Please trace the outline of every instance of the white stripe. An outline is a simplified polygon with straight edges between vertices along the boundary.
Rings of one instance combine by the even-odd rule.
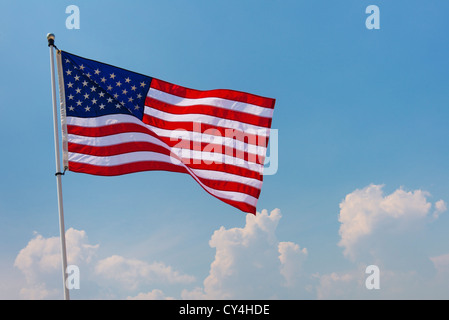
[[[157,161],[169,163],[172,163],[171,158],[169,156],[153,152],[137,152],[105,157],[99,157],[69,152],[69,161],[99,166],[113,166],[142,161]],[[195,179],[198,182],[206,189],[213,194],[219,197],[235,201],[244,202],[254,206],[256,205],[257,199],[251,196],[237,192],[217,190],[206,186],[200,180],[195,178],[195,175],[213,180],[218,180],[233,181],[235,175],[231,174],[224,174],[228,177],[224,179],[218,179],[213,177],[216,173],[219,178],[221,173],[222,172],[217,172],[206,170],[191,169],[187,167],[187,169],[193,173],[192,175]],[[238,179],[234,182],[242,183],[242,178],[249,179],[237,175]]]
[[[126,132],[100,137],[93,137],[77,135],[73,134],[69,134],[69,141],[72,143],[91,146],[95,146],[102,147],[115,145],[130,142],[149,142],[164,147],[169,150],[171,148],[160,140],[148,134],[137,132]]]
[[[96,156],[84,154],[79,153],[69,152],[69,160],[73,162],[81,163],[99,166],[116,166],[124,164],[142,161],[160,161],[170,163],[172,163],[171,159],[169,156],[155,152],[144,151],[135,152],[122,154],[111,156]]]
[[[144,123],[134,116],[125,114],[112,114],[110,115],[106,115],[98,117],[86,118],[77,117],[69,116],[67,118],[67,124],[70,125],[88,127],[98,127],[116,124],[123,123],[133,123],[141,125]]]
[[[265,108],[255,105],[247,103],[220,98],[213,97],[193,99],[180,97],[175,95],[170,94],[150,87],[150,89],[147,96],[165,103],[181,107],[199,105],[205,105],[236,111],[242,112],[262,117],[268,118],[272,118],[273,114],[273,109]]]
[[[233,120],[206,115],[200,114],[172,114],[168,113],[145,106],[144,113],[150,116],[167,121],[172,122],[192,122],[203,123],[215,126],[234,129],[242,131],[248,134],[261,135],[267,136],[269,133],[269,129],[267,128]]]

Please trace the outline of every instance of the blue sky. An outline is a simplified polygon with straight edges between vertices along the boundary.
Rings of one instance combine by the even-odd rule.
[[[208,195],[189,176],[166,172],[149,172],[111,178],[97,177],[68,172],[63,178],[65,225],[70,232],[72,262],[80,266],[81,289],[70,291],[73,299],[176,298],[274,298],[297,299],[449,298],[449,220],[446,208],[449,197],[449,147],[448,44],[446,40],[448,3],[442,0],[382,1],[133,1],[1,1],[0,46],[2,52],[0,86],[2,119],[0,128],[2,181],[0,185],[0,299],[58,299],[62,297],[61,271],[58,263],[59,249],[54,240],[59,235],[55,173],[49,56],[45,34],[54,32],[59,49],[199,90],[222,88],[239,90],[277,99],[272,124],[279,134],[279,166],[277,174],[265,177],[258,205],[259,216],[250,217]],[[365,266],[373,264],[380,267],[380,290],[365,289]],[[373,3],[380,8],[380,30],[367,30],[365,8]],[[80,8],[80,30],[66,29],[66,7],[73,4]]]

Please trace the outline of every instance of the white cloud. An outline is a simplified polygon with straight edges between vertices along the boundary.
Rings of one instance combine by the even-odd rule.
[[[322,275],[317,275],[319,283],[316,289],[318,299],[358,299],[362,299],[366,300],[371,299],[388,299],[392,300],[403,299],[431,299],[441,296],[441,291],[435,292],[439,285],[437,281],[433,278],[426,278],[421,274],[413,270],[389,270],[384,268],[380,268],[379,279],[380,285],[380,289],[367,289],[365,284],[367,277],[371,275],[365,273],[366,265],[359,264],[353,269],[345,271]]]
[[[95,270],[96,274],[106,279],[119,282],[122,285],[129,290],[135,290],[141,285],[157,283],[168,283],[172,284],[177,283],[191,283],[196,279],[192,276],[183,274],[162,263],[154,263],[150,264],[141,260],[133,259],[129,259],[116,255],[100,260],[96,265]]]
[[[296,285],[301,278],[302,272],[302,265],[307,258],[308,252],[306,248],[301,249],[299,245],[292,242],[280,242],[278,246],[278,250],[280,254],[279,257],[281,263],[281,267],[280,272],[286,280],[284,284],[291,287]]]
[[[128,295],[127,300],[174,300],[174,298],[172,297],[166,297],[164,293],[160,290],[159,289],[155,289],[151,291],[146,293],[140,293],[136,296],[133,297]]]
[[[127,259],[116,254],[101,260],[97,259],[99,245],[93,245],[89,244],[86,232],[71,228],[66,231],[66,240],[68,265],[73,264],[79,266],[82,294],[82,298],[93,297],[97,299],[99,294],[102,298],[111,298],[115,299],[129,295],[132,290],[147,288],[154,283],[165,284],[186,284],[194,281],[194,277],[181,273],[162,263],[149,263],[135,259]],[[46,238],[37,233],[18,254],[13,265],[25,275],[25,285],[18,289],[21,299],[62,299],[62,268],[59,237],[52,237]],[[162,291],[154,290],[137,295],[133,298],[158,299],[171,299],[162,295]],[[72,292],[71,296],[77,292]]]
[[[344,256],[350,259],[355,264],[353,269],[321,275],[316,274],[319,284],[316,289],[318,299],[419,299],[447,297],[448,290],[449,260],[449,255],[443,255],[431,258],[429,256],[430,243],[426,242],[428,227],[442,212],[446,211],[446,203],[441,199],[434,204],[434,212],[432,213],[432,203],[428,200],[431,196],[428,192],[420,190],[408,191],[400,188],[388,195],[384,195],[383,186],[372,184],[364,188],[356,190],[347,195],[340,205],[340,238],[339,246],[344,247]],[[365,267],[370,264],[376,264],[380,269],[380,290],[368,290],[365,286],[365,279],[369,276],[365,272]]]
[[[28,287],[21,288],[19,293],[22,299],[31,300],[41,300],[54,297],[59,293],[56,289],[47,289],[45,283],[34,283],[34,284]]]
[[[336,299],[376,299],[439,298],[449,296],[449,254],[429,257],[431,245],[426,241],[426,226],[440,217],[448,208],[443,199],[432,203],[428,192],[420,190],[408,191],[400,188],[389,194],[384,194],[382,185],[370,185],[348,194],[340,204],[339,227],[340,240],[337,244],[343,249],[343,253],[354,265],[348,269],[332,269],[326,274],[306,272],[314,262],[310,260],[308,250],[291,241],[279,241],[275,233],[282,216],[279,208],[270,212],[263,210],[255,216],[248,213],[244,227],[226,228],[222,227],[215,231],[209,241],[210,247],[215,249],[215,256],[201,285],[197,286],[195,278],[161,262],[148,262],[119,255],[113,255],[97,260],[99,245],[90,245],[85,232],[71,228],[66,233],[69,264],[82,265],[82,290],[93,289],[89,296],[95,298],[165,300],[178,296],[184,299],[299,299],[303,298]],[[19,289],[21,297],[27,299],[44,299],[61,298],[62,292],[59,238],[36,234],[18,254],[13,265],[25,275],[26,285]],[[365,286],[365,267],[373,263],[380,266],[381,290],[367,290]],[[320,256],[310,255],[319,262],[315,266],[319,268]],[[87,290],[81,295],[86,298]]]
[[[370,250],[376,250],[376,242],[381,243],[390,236],[399,237],[399,235],[405,235],[413,230],[420,231],[427,221],[432,204],[426,199],[430,196],[428,192],[420,190],[411,191],[407,192],[401,188],[386,196],[383,193],[383,185],[370,185],[364,188],[356,190],[346,196],[344,200],[340,203],[340,211],[339,220],[341,224],[339,232],[341,239],[338,245],[344,248],[344,254],[354,261],[363,251]],[[436,208],[440,212],[445,210],[444,201],[441,200],[436,203]]]
[[[445,202],[446,201],[440,200],[435,203],[435,209],[433,214],[433,218],[436,219],[444,212],[447,210],[447,206]]]
[[[358,297],[357,291],[361,291],[362,285],[361,272],[353,272],[339,273],[333,272],[333,273],[320,276],[321,275],[315,275],[319,280],[319,284],[316,289],[317,295],[317,299],[348,299]]]
[[[449,253],[445,254],[433,257],[430,258],[434,265],[437,271],[441,274],[447,274],[449,277]]]
[[[60,242],[60,237],[55,237],[45,238],[41,235],[36,233],[34,238],[30,240],[26,247],[21,250],[15,259],[14,266],[23,272],[26,278],[27,286],[20,290],[21,296],[26,299],[42,299],[54,297],[57,293],[55,275],[58,272],[62,272],[62,268]],[[79,265],[90,262],[99,246],[88,244],[87,234],[83,231],[77,230],[71,228],[66,231],[66,238],[67,256],[68,264],[74,264]],[[60,286],[62,287],[62,276],[56,278],[61,282]]]
[[[246,218],[246,225],[242,228],[236,228],[226,229],[222,227],[214,232],[209,243],[211,247],[216,249],[215,259],[211,264],[209,275],[203,282],[204,288],[196,288],[190,291],[184,290],[181,296],[185,299],[271,299],[283,297],[287,285],[293,286],[298,283],[298,279],[301,272],[301,266],[307,255],[307,249],[301,249],[298,245],[291,242],[279,242],[276,237],[275,231],[281,216],[280,210],[276,209],[269,213],[265,210],[255,216],[249,214]]]

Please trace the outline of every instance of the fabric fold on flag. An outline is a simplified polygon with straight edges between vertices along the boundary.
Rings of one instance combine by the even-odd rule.
[[[263,169],[268,143],[275,100],[239,91],[222,89],[203,91],[184,87],[107,64],[78,56],[64,51],[58,51],[58,63],[63,123],[64,158],[69,171],[102,176],[114,176],[145,171],[161,170],[188,174],[209,194],[242,211],[255,214],[263,180]]]

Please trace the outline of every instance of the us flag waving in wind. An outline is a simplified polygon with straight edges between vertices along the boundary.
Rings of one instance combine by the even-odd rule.
[[[114,176],[143,171],[162,170],[189,174],[194,179],[211,195],[245,212],[255,214],[263,179],[263,166],[266,154],[275,100],[234,90],[217,90],[201,91],[183,87],[127,70],[74,55],[64,51],[58,51],[58,70],[60,84],[64,166],[71,171],[103,176]]]

